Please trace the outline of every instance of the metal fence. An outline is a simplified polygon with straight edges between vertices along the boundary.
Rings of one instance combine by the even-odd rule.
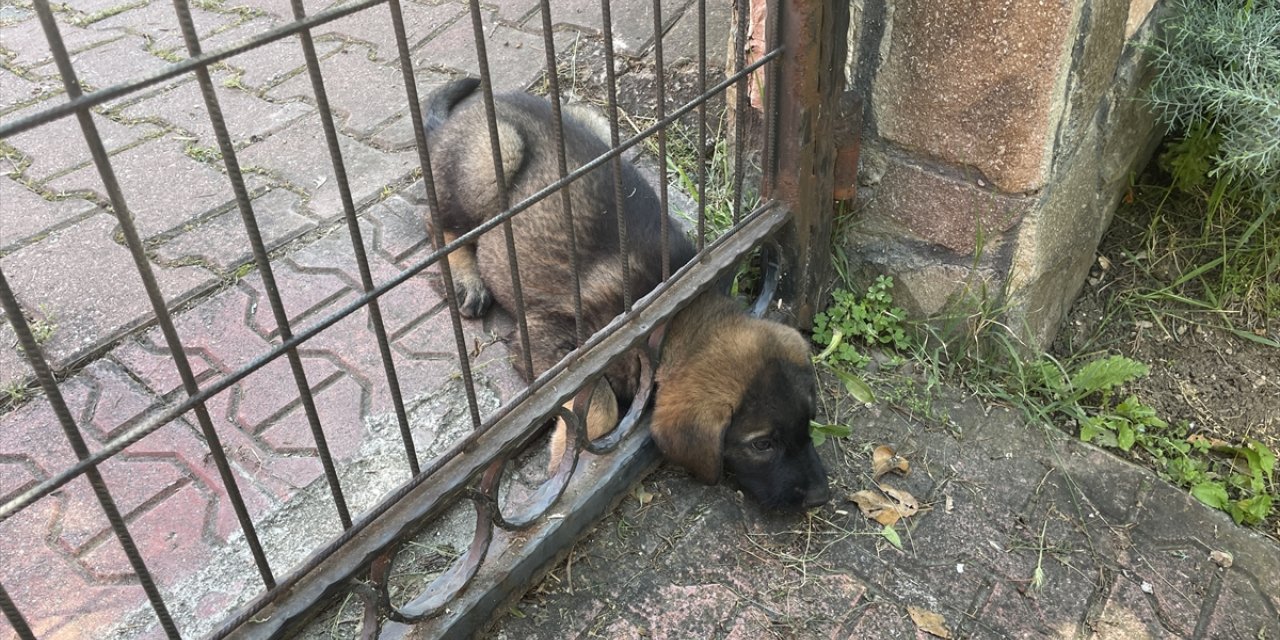
[[[570,172],[562,162],[560,179],[455,241],[446,243],[437,224],[433,251],[396,275],[375,285],[324,79],[311,31],[329,22],[381,4],[388,5],[418,160],[430,209],[436,210],[436,189],[400,0],[360,0],[307,15],[301,0],[292,0],[293,21],[239,43],[205,51],[185,0],[172,2],[188,56],[157,73],[85,93],[47,0],[36,0],[34,5],[66,91],[66,101],[0,126],[0,140],[68,116],[77,118],[137,272],[146,290],[154,319],[182,385],[182,395],[143,423],[122,431],[97,448],[89,446],[4,273],[0,270],[0,301],[25,356],[78,461],[27,488],[0,506],[2,523],[81,478],[87,480],[165,636],[182,637],[182,624],[172,613],[135,539],[99,466],[162,427],[184,416],[197,424],[224,485],[260,581],[255,594],[215,626],[210,637],[277,636],[292,631],[338,590],[348,589],[367,601],[364,635],[375,637],[382,620],[413,623],[436,619],[435,633],[454,634],[478,630],[506,597],[516,595],[604,511],[620,490],[651,465],[656,455],[642,430],[655,359],[653,332],[691,298],[729,274],[751,250],[770,240],[776,246],[756,310],[803,323],[810,317],[825,279],[835,146],[830,133],[839,90],[844,15],[819,0],[768,2],[765,51],[752,61],[739,51],[723,78],[709,78],[705,0],[689,7],[699,12],[697,97],[668,110],[663,71],[663,2],[652,0],[657,113],[655,123],[625,140],[620,132],[610,0],[600,2],[611,151]],[[738,144],[733,162],[733,229],[711,241],[706,235],[704,197],[695,223],[699,257],[670,275],[654,292],[628,296],[628,310],[595,336],[578,336],[579,348],[491,415],[481,416],[457,299],[444,256],[494,228],[511,233],[509,220],[592,170],[609,165],[616,172],[625,151],[656,137],[662,206],[668,208],[666,128],[681,118],[696,118],[698,149],[708,148],[707,104],[735,86],[736,113],[746,115],[749,77],[763,79],[763,144],[759,208],[743,212],[745,144]],[[202,382],[194,372],[129,207],[130,196],[121,187],[90,109],[185,74],[195,74],[278,334],[274,347],[231,372]],[[292,327],[236,150],[223,118],[210,67],[245,51],[284,39],[301,45],[363,291],[336,311],[303,327]],[[280,358],[287,360],[342,531],[285,572],[273,565],[260,540],[260,526],[245,503],[220,433],[205,403]],[[349,315],[362,313],[373,328],[402,443],[404,466],[411,478],[364,510],[352,512],[327,442],[345,425],[323,424],[299,350]],[[437,458],[419,460],[379,299],[434,266],[441,271],[471,429]],[[561,408],[614,360],[637,351],[645,364],[641,390],[618,428],[597,442],[577,443],[567,463],[523,504],[503,504],[498,491],[504,469],[558,414],[580,430],[578,416]],[[465,551],[418,596],[396,606],[388,596],[386,574],[400,541],[462,503],[474,505],[475,532]],[[493,122],[493,93],[479,2],[471,0],[469,10],[493,153],[499,153]],[[558,118],[560,100],[552,1],[542,0],[540,8],[548,93]],[[19,602],[0,584],[0,608],[19,638],[37,637]],[[582,450],[606,461],[590,474],[575,468]],[[746,42],[749,12],[744,5],[734,26],[737,42]],[[699,163],[698,189],[707,189],[705,163]],[[528,340],[522,318],[516,318],[519,340]],[[748,140],[741,115],[735,139]],[[495,538],[513,532],[503,540],[501,554],[494,552]]]

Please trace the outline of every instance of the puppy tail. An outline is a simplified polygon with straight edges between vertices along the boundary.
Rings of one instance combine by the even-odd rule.
[[[465,77],[449,83],[437,89],[429,98],[423,111],[424,124],[428,133],[438,129],[445,121],[454,107],[473,93],[480,86],[480,80],[473,77]]]

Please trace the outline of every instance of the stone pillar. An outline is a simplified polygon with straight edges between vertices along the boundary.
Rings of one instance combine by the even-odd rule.
[[[917,317],[967,316],[980,304],[1035,349],[1049,343],[1093,263],[1096,246],[1131,175],[1149,156],[1158,132],[1138,97],[1148,80],[1138,42],[1150,36],[1154,0],[969,0],[943,3],[926,0],[853,0],[847,73],[864,99],[862,164],[859,171],[858,214],[843,242],[865,276],[886,273],[896,278],[895,296]]]

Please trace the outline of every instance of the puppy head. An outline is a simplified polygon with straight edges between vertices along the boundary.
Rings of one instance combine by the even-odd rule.
[[[705,348],[674,371],[661,372],[652,429],[653,437],[666,457],[684,467],[704,483],[715,484],[727,471],[750,496],[769,509],[794,510],[822,505],[831,497],[826,472],[809,435],[809,424],[816,411],[816,382],[808,357],[808,343],[794,329],[770,322],[750,320]]]

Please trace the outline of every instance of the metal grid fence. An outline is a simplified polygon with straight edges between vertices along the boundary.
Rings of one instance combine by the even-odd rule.
[[[837,58],[823,34],[835,21],[819,2],[769,2],[766,52],[748,63],[740,45],[727,77],[713,84],[708,77],[706,2],[698,0],[698,96],[668,111],[663,69],[662,1],[653,0],[657,122],[625,140],[620,131],[610,0],[601,0],[610,152],[570,172],[560,140],[558,179],[522,202],[502,202],[503,213],[448,244],[436,224],[433,251],[387,281],[375,285],[324,79],[311,31],[330,22],[380,4],[388,5],[418,160],[430,211],[437,211],[437,195],[400,0],[360,0],[307,15],[302,0],[291,0],[293,21],[236,44],[207,51],[201,45],[187,0],[172,2],[188,56],[157,73],[85,93],[47,0],[33,3],[66,91],[66,101],[0,126],[0,140],[65,117],[76,116],[177,374],[184,394],[150,418],[95,448],[88,446],[9,282],[0,270],[0,302],[29,364],[78,461],[0,505],[1,523],[81,477],[87,480],[165,635],[176,639],[183,634],[137,544],[99,466],[175,419],[193,417],[207,444],[261,581],[256,594],[215,627],[210,637],[276,635],[288,631],[352,577],[371,570],[371,580],[355,590],[371,604],[364,634],[375,636],[381,617],[408,624],[438,616],[474,583],[498,530],[536,533],[569,484],[581,451],[603,456],[623,446],[631,457],[643,446],[636,436],[651,388],[659,327],[694,295],[710,287],[764,240],[779,237],[780,308],[804,318],[822,274],[820,251],[826,233],[822,168],[831,151],[820,127],[829,126],[831,82],[820,67]],[[738,144],[733,160],[733,230],[713,241],[707,241],[705,198],[700,198],[695,233],[700,257],[674,273],[664,260],[663,284],[652,292],[625,292],[627,311],[596,335],[584,336],[580,321],[575,336],[578,349],[491,415],[482,418],[447,254],[499,227],[511,245],[511,219],[540,200],[559,195],[566,210],[571,206],[564,186],[606,164],[614,174],[622,247],[626,246],[620,175],[623,153],[650,137],[656,138],[664,225],[669,204],[666,130],[673,122],[696,113],[698,149],[707,149],[707,102],[737,84],[736,113],[747,114],[747,81],[764,76],[763,205],[744,213],[744,147]],[[197,378],[147,254],[147,249],[90,110],[184,74],[195,74],[278,334],[275,346],[230,373],[202,382]],[[251,49],[289,38],[301,46],[363,292],[324,318],[299,328],[292,326],[214,84],[209,67]],[[287,571],[273,565],[260,540],[260,525],[251,515],[206,402],[281,357],[288,363],[342,531]],[[363,512],[352,513],[327,442],[339,425],[323,425],[299,349],[347,316],[364,311],[374,331],[410,478]],[[379,298],[433,266],[441,271],[471,430],[435,459],[419,460]],[[505,465],[538,434],[550,416],[563,416],[578,441],[584,431],[577,414],[560,408],[615,359],[639,351],[644,366],[641,390],[618,428],[597,442],[575,443],[565,465],[522,505],[500,504],[498,487]],[[474,503],[476,528],[467,550],[417,598],[397,607],[387,597],[385,573],[398,541],[466,500]],[[479,1],[470,0],[469,9],[495,167],[501,167],[488,57]],[[559,136],[561,94],[550,0],[541,0],[540,9],[548,91]],[[0,608],[19,638],[37,637],[18,602],[0,584]],[[734,26],[737,43],[746,42],[749,12],[743,7]],[[517,334],[527,358],[528,332],[521,309],[516,309]],[[707,190],[706,163],[700,163],[696,181],[701,194]],[[768,285],[756,308],[763,313],[775,288]],[[745,117],[737,118],[736,140],[746,140]],[[513,282],[521,282],[513,250],[510,260]]]

